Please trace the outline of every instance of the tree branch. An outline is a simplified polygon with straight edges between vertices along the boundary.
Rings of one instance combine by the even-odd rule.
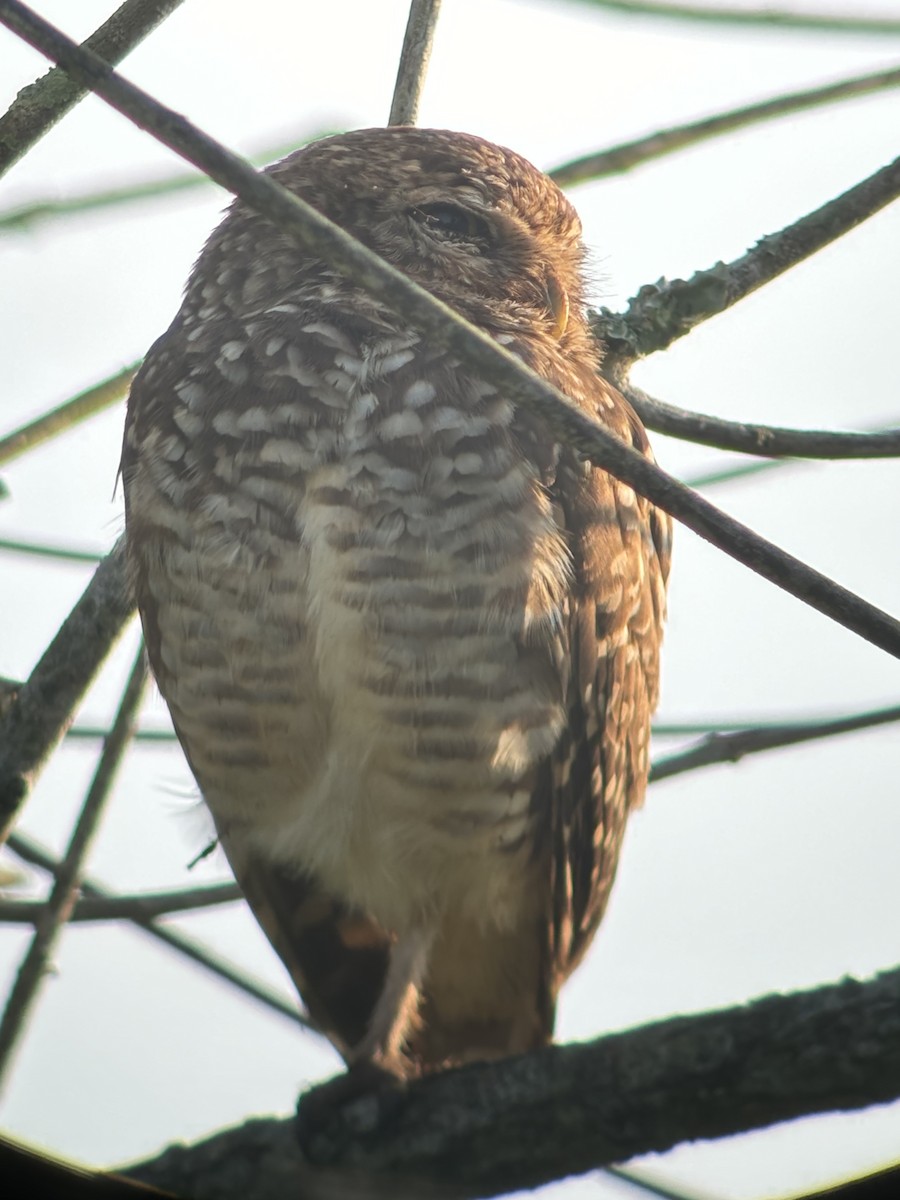
[[[97,565],[106,557],[101,553],[79,548],[58,546],[6,538],[0,538],[0,551],[50,558],[60,561]]]
[[[731,421],[678,407],[651,397],[626,379],[617,376],[616,385],[628,399],[646,426],[654,431],[699,444],[769,458],[786,457],[828,459],[854,459],[900,457],[900,427],[870,432],[821,431],[789,428]]]
[[[119,540],[111,553],[103,560],[77,604],[63,623],[31,675],[0,721],[0,845],[4,840],[43,763],[65,731],[76,706],[134,610],[126,583],[123,539]]]
[[[850,980],[803,993],[769,996],[744,1007],[672,1019],[586,1044],[552,1047],[521,1057],[444,1072],[415,1083],[387,1112],[373,1096],[351,1103],[313,1137],[307,1150],[333,1191],[315,1191],[316,1172],[303,1167],[289,1122],[256,1121],[191,1148],[172,1148],[157,1159],[126,1170],[131,1177],[189,1195],[240,1196],[249,1200],[297,1194],[349,1196],[359,1178],[383,1181],[380,1195],[410,1198],[427,1194],[420,1181],[440,1180],[453,1197],[484,1197],[532,1187],[696,1139],[720,1137],[815,1113],[860,1108],[900,1097],[900,969],[863,984]]]
[[[152,893],[103,897],[86,897],[77,901],[67,917],[68,923],[118,920],[133,920],[150,921],[164,915],[197,910],[242,900],[242,894],[236,883],[223,883],[206,886]],[[0,899],[0,922],[24,924],[36,924],[46,911],[47,901],[41,900],[35,901]]]
[[[415,125],[418,118],[419,105],[432,50],[433,40],[440,7],[440,0],[411,0],[408,20],[400,57],[388,125]]]
[[[638,166],[723,134],[757,123],[834,102],[900,86],[900,67],[877,72],[855,76],[833,83],[782,95],[683,124],[664,128],[646,136],[577,158],[550,170],[548,174],[562,188],[628,171]]]
[[[836,719],[800,723],[796,722],[727,732],[714,732],[689,749],[657,760],[651,766],[650,781],[655,783],[706,766],[724,763],[736,763],[746,756],[876,727],[900,721],[900,705]]]
[[[79,882],[85,861],[105,808],[116,774],[126,753],[149,675],[142,641],[123,693],[117,713],[99,758],[96,770],[77,820],[66,852],[58,867],[50,894],[35,925],[33,937],[13,982],[0,1023],[0,1087],[11,1065],[14,1052],[46,975],[48,961],[77,898]]]
[[[876,16],[862,16],[780,10],[765,6],[757,9],[661,2],[654,0],[581,0],[592,6],[636,16],[648,16],[680,21],[697,21],[705,23],[746,25],[844,34],[881,35],[900,34],[900,19]]]
[[[338,271],[383,300],[438,346],[457,354],[504,389],[509,398],[540,417],[553,435],[582,453],[588,460],[636,489],[719,548],[795,596],[895,656],[900,657],[900,622],[752,532],[679,483],[587,416],[580,409],[512,354],[403,274],[380,259],[319,212],[201,132],[175,112],[159,104],[15,0],[0,0],[0,21],[71,72],[114,107],[179,154],[200,167],[303,246],[328,260]]]
[[[281,1015],[313,1032],[317,1032],[307,1018],[297,1010],[296,1005],[285,1000],[281,995],[242,971],[213,951],[177,931],[140,916],[133,916],[126,918],[154,938]],[[55,874],[60,864],[41,847],[23,835],[15,833],[8,838],[8,848],[24,861]],[[81,892],[86,897],[116,900],[115,894],[86,877],[81,880]]]
[[[87,88],[78,85],[67,72],[55,68],[22,90],[8,110],[0,119],[0,177],[34,145],[70,110],[87,94]],[[84,46],[109,63],[118,63],[184,1],[182,0],[127,0],[85,41]]]
[[[0,439],[0,464],[7,462],[21,454],[70,429],[85,419],[102,411],[118,400],[126,391],[140,364],[136,362],[82,392]]]
[[[608,349],[608,368],[618,380],[628,366],[636,359],[664,349],[703,322],[725,310],[869,218],[900,195],[900,157],[835,198],[776,233],[763,237],[749,252],[728,264],[721,263],[695,273],[689,280],[675,280],[643,285],[622,315],[603,308],[593,318],[594,330]]]

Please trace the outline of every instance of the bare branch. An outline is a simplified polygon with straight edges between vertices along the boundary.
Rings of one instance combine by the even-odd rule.
[[[333,1196],[379,1195],[410,1199],[430,1194],[419,1182],[440,1180],[454,1197],[483,1197],[524,1189],[697,1139],[720,1137],[815,1113],[864,1107],[900,1096],[900,969],[861,984],[851,980],[803,993],[770,996],[743,1007],[672,1019],[586,1044],[552,1047],[523,1056],[440,1073],[411,1085],[404,1096],[394,1097],[383,1121],[377,1099],[367,1096],[341,1110],[337,1118],[309,1141],[308,1152],[323,1171],[305,1166],[295,1145],[291,1122],[255,1122],[191,1148],[177,1147],[126,1172],[135,1179],[185,1194],[207,1194],[253,1200],[286,1195]],[[251,1181],[237,1166],[248,1161],[267,1164]],[[358,1179],[382,1181],[382,1191],[354,1192]]]
[[[140,364],[136,362],[94,385],[32,421],[0,439],[0,465],[56,436],[67,431],[87,418],[104,410],[120,399],[127,389]]]
[[[833,83],[782,95],[683,124],[662,129],[652,134],[583,156],[552,169],[547,173],[562,187],[569,187],[584,182],[623,173],[645,163],[668,155],[711,138],[757,123],[834,102],[900,86],[900,67],[847,78]]]
[[[675,406],[651,397],[631,383],[618,378],[616,383],[647,427],[663,434],[692,442],[767,458],[779,457],[837,459],[900,457],[900,427],[873,432],[854,432],[807,430],[730,421]]]
[[[659,759],[651,766],[650,781],[656,782],[707,766],[724,763],[736,763],[746,756],[858,731],[900,721],[900,706],[887,708],[837,719],[799,723],[788,723],[760,728],[752,728],[731,732],[714,732],[688,750]]]
[[[28,680],[22,687],[0,722],[0,845],[5,839],[21,805],[46,758],[65,731],[76,706],[134,609],[125,578],[124,543],[121,538],[111,553],[103,560],[77,604],[63,623]]]
[[[50,558],[60,561],[74,562],[81,564],[99,564],[105,556],[98,552],[70,547],[55,546],[42,543],[28,542],[5,538],[0,538],[0,551]]]
[[[684,478],[683,482],[692,489],[700,489],[731,482],[776,469],[806,464],[815,460],[784,459],[757,459],[753,461],[729,465],[691,473]]]
[[[242,971],[213,951],[175,930],[145,918],[134,916],[126,919],[157,940],[269,1008],[311,1032],[317,1032],[307,1018],[297,1010],[296,1005],[284,1000],[280,994]],[[21,834],[13,833],[8,838],[8,848],[24,861],[54,873],[60,866],[55,859],[30,839]],[[116,895],[86,877],[81,880],[80,890],[84,896],[116,901]]]
[[[114,780],[128,747],[149,674],[142,641],[115,718],[98,761],[97,767],[73,831],[66,853],[57,870],[53,887],[35,927],[33,938],[19,968],[0,1021],[0,1087],[4,1081],[12,1062],[13,1055],[46,974],[48,962],[62,930],[77,899],[79,883],[85,861],[105,808]]]
[[[812,32],[871,35],[900,34],[900,19],[878,16],[864,16],[823,12],[817,13],[774,9],[766,5],[758,9],[662,2],[655,0],[581,0],[595,7],[620,12],[630,15],[718,24],[732,24],[761,27],[770,26],[776,29],[793,29]]]
[[[87,897],[77,901],[68,916],[68,922],[88,922],[118,920],[152,920],[164,915],[197,910],[242,900],[242,893],[234,882],[155,893],[102,897]],[[0,922],[26,924],[37,924],[46,911],[47,902],[42,900],[35,901],[0,899]]]
[[[78,85],[67,73],[59,69],[54,69],[21,91],[7,112],[0,119],[0,177],[34,145],[72,108],[87,94],[87,88]],[[182,0],[127,0],[85,41],[84,46],[109,63],[118,63],[184,1]]]
[[[138,728],[134,733],[133,740],[139,744],[157,745],[167,747],[177,743],[177,737],[172,729],[144,729]],[[96,740],[105,736],[104,731],[98,727],[75,725],[66,732],[66,739],[83,740]]]
[[[408,21],[403,42],[388,125],[413,125],[417,122],[419,105],[431,54],[435,29],[440,9],[440,0],[411,0]]]
[[[0,235],[25,232],[44,222],[102,209],[166,198],[183,193],[217,186],[204,172],[178,172],[150,180],[138,181],[98,191],[90,191],[59,198],[47,198],[0,211]],[[281,141],[277,144],[253,153],[249,160],[257,165],[263,165],[283,157],[308,142],[327,136],[337,131],[333,129],[320,129],[313,132],[306,130],[287,142]]]
[[[689,280],[665,280],[642,286],[623,315],[603,309],[593,317],[595,331],[608,350],[610,368],[617,380],[632,361],[665,348],[703,322],[725,310],[869,218],[900,195],[900,157],[850,189],[778,232],[761,238],[756,246],[738,259],[696,272]]]
[[[337,270],[386,302],[435,344],[461,356],[504,389],[509,398],[542,418],[551,433],[583,454],[589,461],[630,485],[719,548],[795,596],[895,656],[900,657],[900,622],[753,533],[669,476],[592,419],[516,357],[396,269],[386,263],[313,208],[207,136],[176,113],[157,102],[14,0],[0,0],[0,21],[65,66],[112,105],[178,153],[199,166],[303,246],[327,259]]]

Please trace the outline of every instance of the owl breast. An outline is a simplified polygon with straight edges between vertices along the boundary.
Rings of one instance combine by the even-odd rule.
[[[534,890],[529,852],[535,767],[554,747],[564,726],[563,685],[556,667],[556,641],[569,587],[568,552],[537,468],[521,450],[510,403],[439,352],[427,352],[413,335],[386,333],[357,342],[320,311],[291,338],[257,326],[228,342],[216,361],[224,388],[216,395],[182,373],[171,427],[130,483],[130,506],[141,526],[143,592],[149,596],[159,681],[185,749],[227,847],[244,838],[256,854],[313,873],[327,889],[371,913],[386,927],[400,932],[447,910],[504,926]],[[270,387],[252,391],[261,354]]]

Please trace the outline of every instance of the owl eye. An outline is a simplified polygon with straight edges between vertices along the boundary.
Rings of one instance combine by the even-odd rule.
[[[470,211],[456,204],[445,202],[437,202],[432,204],[422,205],[410,209],[410,217],[437,233],[451,240],[482,241],[490,241],[490,230],[486,221]]]

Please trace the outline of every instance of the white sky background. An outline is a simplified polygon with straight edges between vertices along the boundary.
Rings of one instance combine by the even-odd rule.
[[[894,966],[897,960],[900,745],[888,729],[759,757],[657,785],[631,825],[612,906],[587,962],[563,993],[557,1034],[568,1040]],[[64,1155],[103,1164],[149,1156],[171,1139],[191,1140],[255,1113],[290,1112],[299,1088],[338,1069],[337,1057],[315,1040],[125,926],[77,926],[66,931],[0,1109],[5,1129]],[[900,41],[669,23],[535,0],[446,0],[419,123],[468,130],[513,147],[543,167],[678,121],[896,62]],[[634,372],[637,382],[665,400],[727,417],[819,428],[900,424],[896,339],[900,209],[897,205]],[[897,154],[898,96],[888,93],[757,127],[574,192],[594,257],[598,301],[620,309],[640,284],[724,261],[873,172]],[[77,217],[0,240],[0,434],[136,359],[173,318],[187,271],[225,200],[213,187],[199,196]],[[404,0],[297,5],[277,0],[190,0],[123,64],[123,73],[241,152],[310,132],[385,123],[406,15]],[[897,663],[679,529],[675,553],[660,719],[735,718],[840,713],[898,702]],[[896,461],[792,466],[707,493],[738,518],[888,610],[900,609]],[[900,1105],[684,1148],[641,1164],[675,1187],[720,1198],[786,1194],[890,1161],[900,1144]],[[93,877],[128,892],[206,882],[227,872],[222,859],[184,870],[208,835],[188,770],[176,749],[134,748],[89,865]],[[0,536],[107,549],[122,526],[121,491],[113,499],[123,405],[4,469],[12,497],[0,504]],[[65,119],[0,185],[0,208],[172,171],[177,159],[92,98]],[[89,568],[0,554],[0,675],[24,678],[89,579]],[[97,747],[67,744],[48,766],[24,815],[23,829],[60,852],[92,771]],[[237,905],[176,922],[290,994],[284,970],[247,913]],[[0,29],[0,106],[45,69],[42,59]],[[80,38],[103,22],[113,0],[41,0],[40,13]],[[84,720],[108,719],[134,652],[133,628],[84,707]],[[654,438],[661,465],[678,474],[724,462],[725,454]],[[25,929],[0,928],[0,988],[4,994],[28,941]],[[624,1194],[619,1186],[592,1175],[547,1189],[546,1196],[597,1197]],[[900,16],[900,2],[866,0],[867,11]],[[154,696],[146,720],[162,724],[165,710]]]

